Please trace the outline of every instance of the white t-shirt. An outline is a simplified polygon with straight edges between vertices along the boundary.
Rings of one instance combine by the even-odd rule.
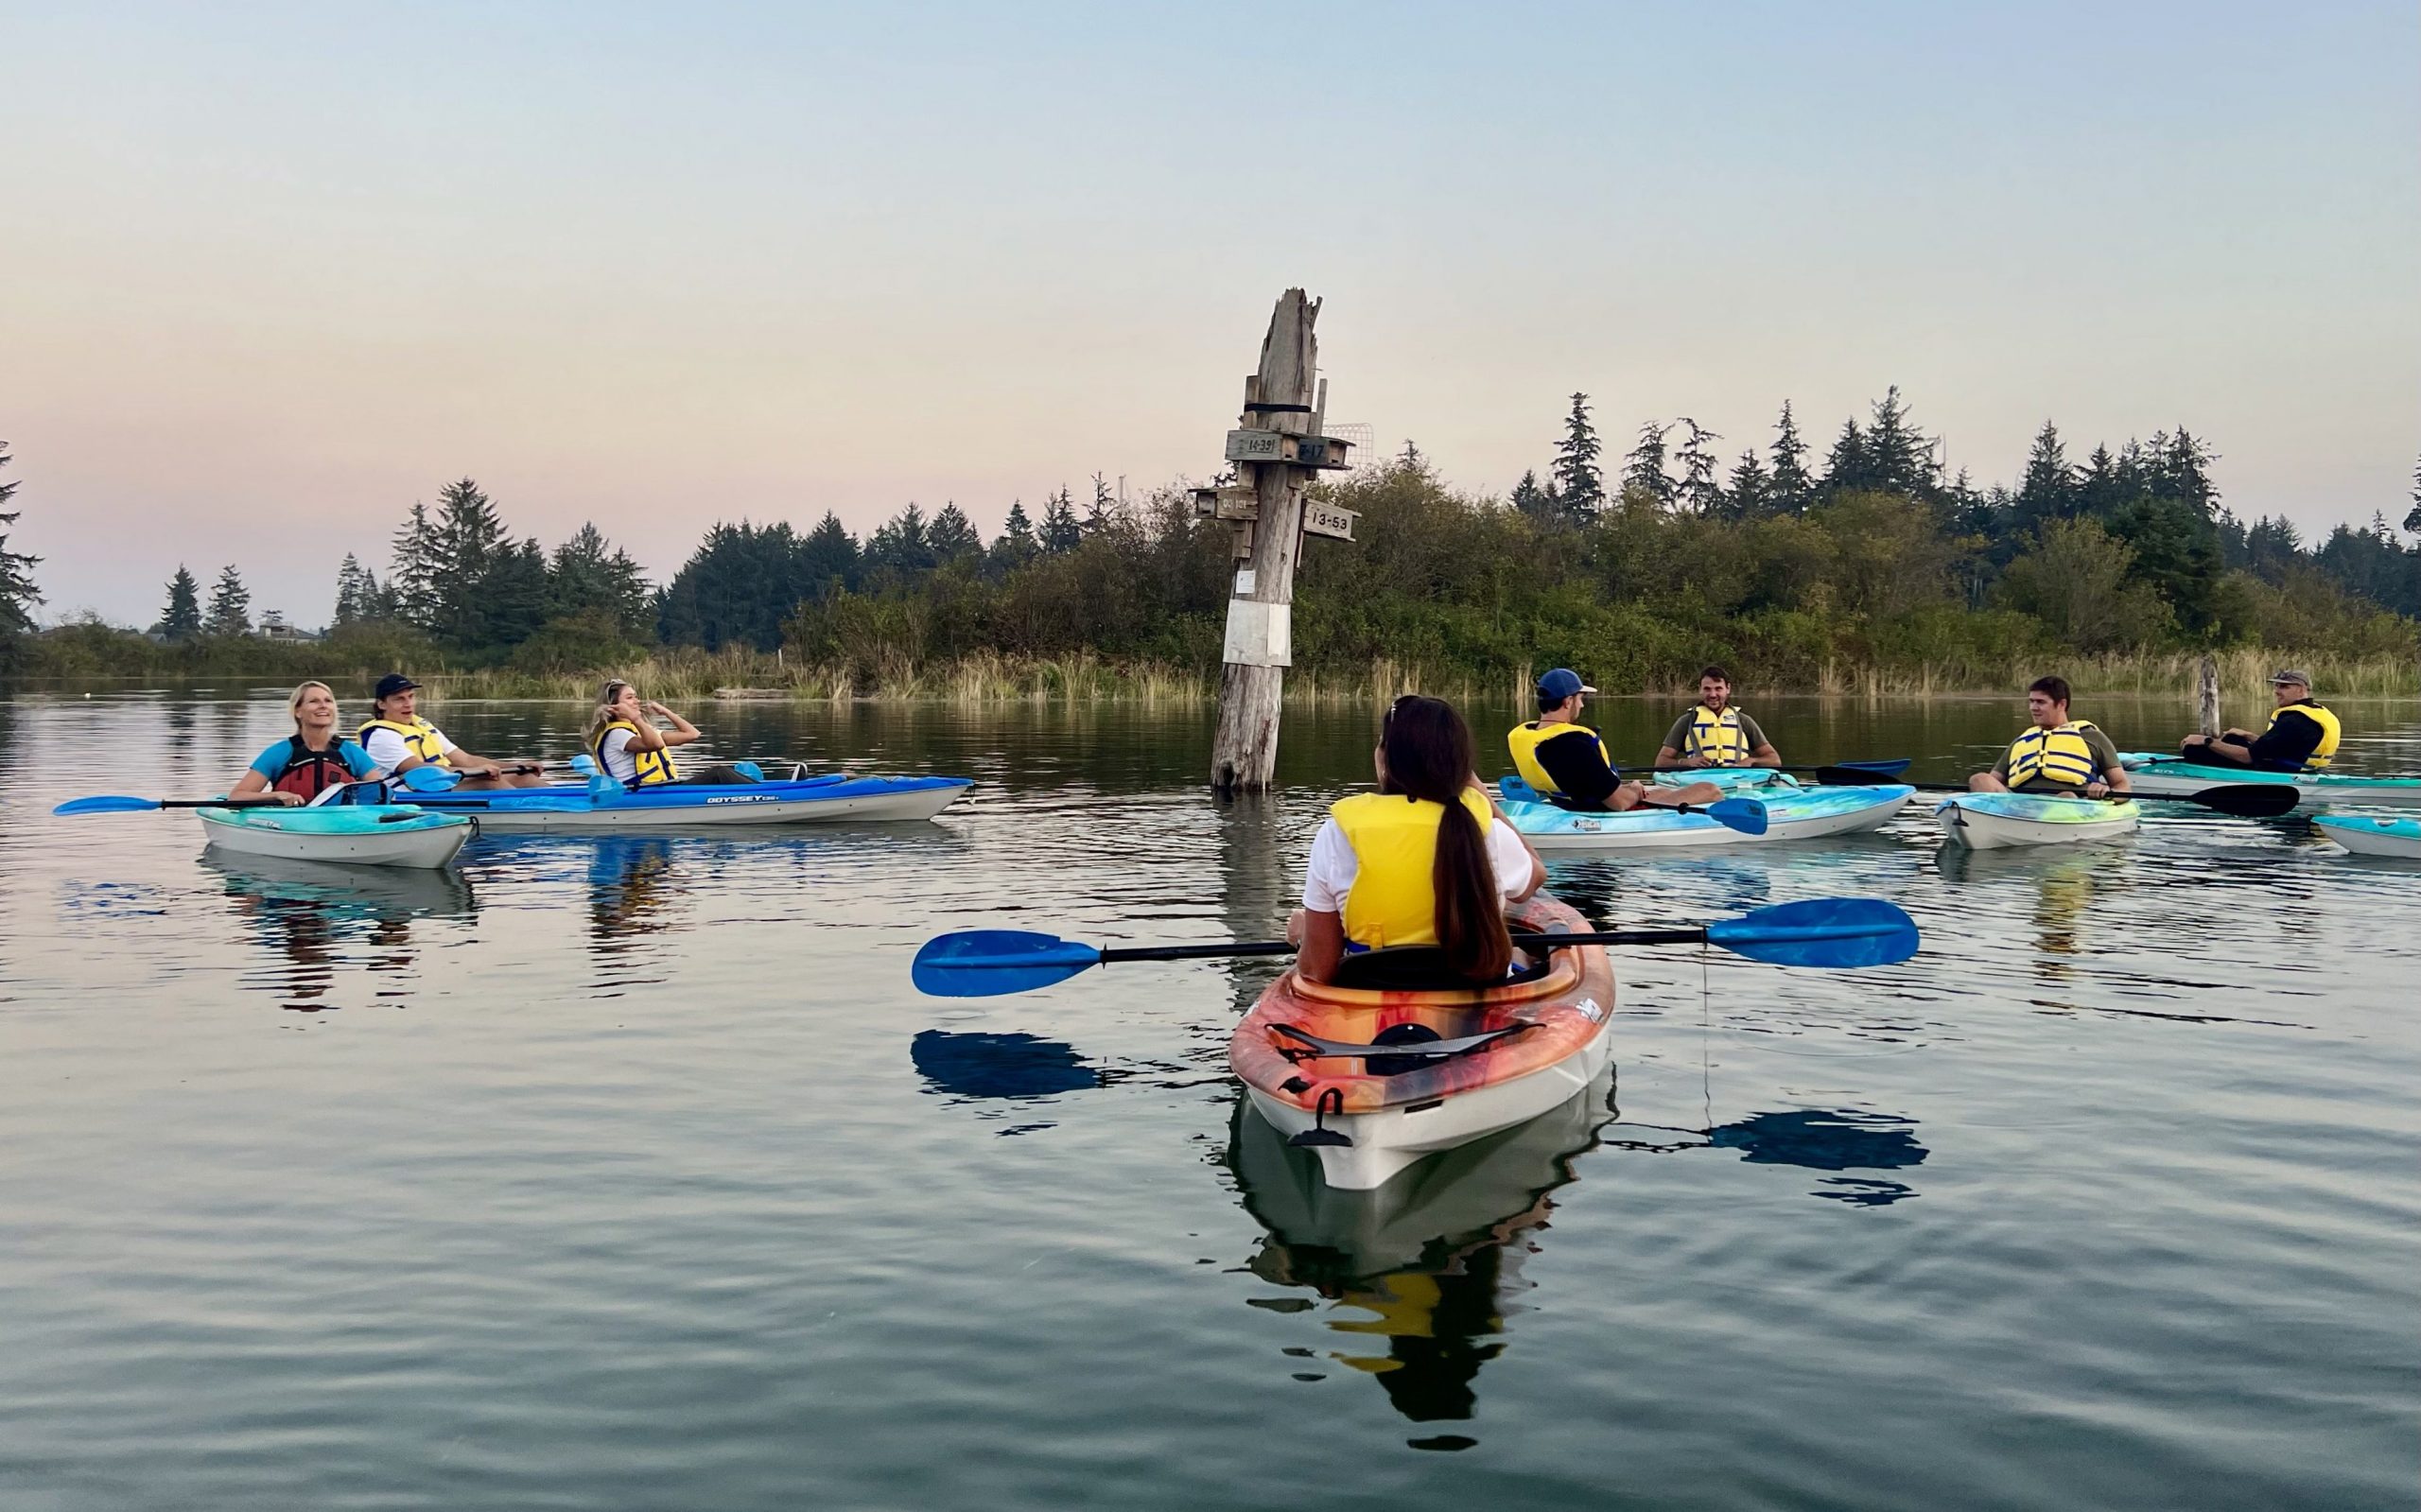
[[[409,757],[411,753],[403,737],[392,729],[380,728],[372,730],[363,746],[378,767],[392,773],[397,771],[400,763]],[[439,751],[451,753],[456,747],[443,733],[430,726],[429,737]]]
[[[1342,912],[1344,902],[1358,874],[1358,857],[1332,816],[1325,820],[1313,843],[1301,902],[1303,907],[1313,912]],[[1507,825],[1491,816],[1486,834],[1488,851],[1501,895],[1509,900],[1528,887],[1534,875],[1530,859],[1519,837]]]
[[[638,775],[636,756],[628,750],[633,738],[632,730],[618,728],[607,732],[601,741],[599,747],[603,768],[610,776],[627,785],[635,783]]]

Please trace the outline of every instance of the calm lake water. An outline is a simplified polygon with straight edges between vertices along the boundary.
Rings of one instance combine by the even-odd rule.
[[[284,725],[278,689],[18,696],[0,722],[0,1507],[32,1509],[474,1508],[2412,1508],[2421,1499],[2420,865],[2348,860],[2304,825],[2165,813],[2132,842],[2065,854],[1942,857],[1922,808],[1875,837],[1706,857],[1558,863],[1553,885],[1603,921],[1685,921],[1828,893],[1891,897],[1919,918],[1927,948],[1900,968],[1825,974],[1669,950],[1623,953],[1614,1086],[1491,1146],[1448,1157],[1385,1210],[1324,1197],[1240,1106],[1223,1040],[1271,964],[1118,966],[1029,997],[941,1002],[910,990],[909,957],[933,932],[988,923],[1131,942],[1266,938],[1280,928],[1323,806],[1367,776],[1372,710],[1290,710],[1277,798],[1222,808],[1203,794],[1208,710],[709,707],[693,711],[715,751],[978,778],[972,798],[933,825],[636,840],[481,840],[452,875],[321,874],[205,858],[189,815],[50,818],[64,796],[217,791]],[[1931,780],[1981,764],[2023,720],[2014,700],[1919,704],[1750,701],[1789,757],[1915,756]],[[573,705],[457,703],[432,716],[483,755],[569,754]],[[2421,772],[2421,709],[2346,703],[2354,765]],[[2086,709],[2127,746],[2173,742],[2186,705],[2098,702]],[[1614,702],[1602,719],[1618,755],[1643,757],[1677,709]]]

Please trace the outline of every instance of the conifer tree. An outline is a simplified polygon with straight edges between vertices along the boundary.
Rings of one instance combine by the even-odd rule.
[[[861,562],[860,546],[829,509],[801,545],[799,555],[799,574],[805,599],[820,601],[835,591],[854,587],[860,579]]]
[[[2421,533],[2421,460],[2416,460],[2412,488],[2410,495],[2411,507],[2403,522],[2403,529],[2409,532]]]
[[[1811,501],[1815,486],[1805,465],[1807,449],[1796,426],[1789,401],[1785,400],[1776,428],[1776,438],[1770,448],[1773,460],[1768,494],[1774,513],[1795,514],[1803,513]]]
[[[1765,469],[1755,450],[1751,447],[1743,451],[1731,475],[1729,488],[1725,491],[1720,513],[1733,520],[1755,518],[1773,512],[1771,478]]]
[[[1717,476],[1718,461],[1706,443],[1721,439],[1718,434],[1706,429],[1690,417],[1683,417],[1677,423],[1688,428],[1686,438],[1676,459],[1683,472],[1676,494],[1681,507],[1694,513],[1710,514],[1720,513],[1723,501]]]
[[[972,564],[981,560],[984,546],[980,534],[967,515],[951,501],[934,515],[926,530],[926,542],[932,557],[938,565]]]
[[[903,584],[912,583],[929,573],[935,565],[927,521],[919,506],[912,501],[897,515],[882,524],[869,536],[864,551],[864,565],[869,573],[888,573]]]
[[[236,567],[231,564],[224,567],[217,582],[204,625],[206,633],[213,635],[234,636],[248,634],[252,627],[249,612],[251,598],[241,580]]]
[[[180,644],[192,641],[202,633],[203,625],[197,581],[184,565],[181,565],[167,584],[165,607],[154,632],[167,641]]]
[[[1106,529],[1115,521],[1117,513],[1117,501],[1103,474],[1097,471],[1091,478],[1093,487],[1092,497],[1083,528],[1085,534],[1096,534]]]
[[[1401,469],[1417,473],[1425,473],[1429,466],[1427,456],[1420,451],[1414,439],[1407,437],[1402,451],[1394,461],[1394,465]]]
[[[1931,497],[1937,490],[1931,443],[1914,425],[1895,385],[1888,388],[1886,396],[1871,406],[1871,424],[1862,440],[1868,487],[1920,497]]]
[[[1627,456],[1622,486],[1626,494],[1636,492],[1648,497],[1661,506],[1670,507],[1677,498],[1677,489],[1665,472],[1665,437],[1671,426],[1650,420],[1643,423],[1636,444]]]
[[[1083,529],[1074,513],[1070,491],[1064,486],[1057,493],[1047,497],[1040,535],[1040,544],[1044,551],[1055,554],[1074,550],[1082,542]]]
[[[600,613],[611,620],[624,636],[634,638],[646,633],[649,621],[650,590],[636,561],[607,539],[590,521],[553,552],[546,567],[546,588],[549,618]]]
[[[507,617],[517,620],[531,585],[514,575],[514,565],[508,560],[516,550],[490,497],[467,476],[445,485],[440,492],[437,512],[426,547],[428,616],[424,625],[451,644],[469,651],[514,643],[500,630]],[[498,592],[509,588],[514,600],[509,611]],[[514,578],[511,582],[490,581],[501,572]]]
[[[1563,515],[1560,504],[1551,489],[1541,487],[1535,470],[1527,470],[1512,491],[1509,501],[1516,510],[1541,525],[1562,523]]]
[[[2105,444],[2097,443],[2081,476],[2076,478],[2074,496],[2078,513],[2090,517],[2107,518],[2127,496],[2130,492],[2122,476],[2119,463]]]
[[[1876,486],[1873,464],[1864,436],[1853,419],[1846,421],[1828,456],[1823,487],[1828,494],[1868,490]]]
[[[2046,520],[2065,518],[2075,513],[2076,479],[2054,425],[2047,420],[2031,445],[2015,501],[2020,530],[2034,530]]]
[[[8,531],[0,529],[0,635],[15,635],[32,631],[31,606],[41,600],[41,595],[29,573],[41,558],[7,550]],[[5,506],[19,488],[18,481],[0,482],[0,506]],[[0,527],[14,527],[23,512],[0,510]],[[6,441],[0,441],[0,468],[6,468],[11,461]]]
[[[1035,558],[1040,551],[1040,544],[1028,515],[1019,500],[1014,500],[1001,530],[991,545],[987,565],[993,577],[1001,577]]]
[[[1552,488],[1568,519],[1582,525],[1594,518],[1606,503],[1600,461],[1602,447],[1590,417],[1586,393],[1575,391],[1566,423],[1566,432],[1551,467]]]
[[[394,605],[394,617],[426,631],[435,624],[434,583],[440,554],[437,531],[425,504],[416,500],[392,540],[388,589]]]

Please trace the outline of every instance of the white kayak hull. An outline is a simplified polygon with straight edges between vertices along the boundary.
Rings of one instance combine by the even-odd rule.
[[[1612,1034],[1600,1032],[1566,1058],[1520,1077],[1458,1092],[1426,1105],[1394,1106],[1365,1113],[1326,1115],[1325,1127],[1346,1135],[1350,1145],[1315,1145],[1327,1184],[1341,1190],[1372,1190],[1430,1155],[1462,1146],[1553,1111],[1590,1086],[1611,1061]],[[1315,1126],[1314,1114],[1246,1085],[1258,1114],[1288,1139]]]
[[[282,827],[279,816],[235,810],[199,809],[208,847],[223,854],[348,865],[431,869],[445,866],[458,855],[475,827],[468,822],[395,824],[374,830],[335,832]],[[427,819],[414,811],[409,811],[414,820]]]
[[[1950,843],[1974,850],[2097,843],[2117,839],[2135,831],[2140,825],[2141,808],[2133,802],[2106,803],[2094,800],[2000,793],[1968,793],[1946,798],[1934,810]]]
[[[2421,860],[2421,819],[2397,816],[2356,814],[2325,814],[2312,820],[2327,838],[2355,854],[2393,857]]]

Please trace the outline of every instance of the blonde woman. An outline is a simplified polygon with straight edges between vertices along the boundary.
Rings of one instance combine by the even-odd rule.
[[[324,683],[306,681],[292,690],[287,705],[296,729],[292,736],[271,745],[253,760],[228,796],[242,797],[266,793],[283,804],[307,804],[328,789],[356,781],[374,780],[386,775],[360,744],[339,734],[339,708],[333,690]]]
[[[603,684],[587,726],[585,743],[601,770],[631,791],[672,783],[728,784],[758,780],[728,764],[716,764],[688,778],[682,778],[670,754],[671,748],[695,742],[702,736],[695,726],[664,704],[642,700],[632,684],[615,678]],[[659,728],[656,720],[669,721],[671,729]]]

